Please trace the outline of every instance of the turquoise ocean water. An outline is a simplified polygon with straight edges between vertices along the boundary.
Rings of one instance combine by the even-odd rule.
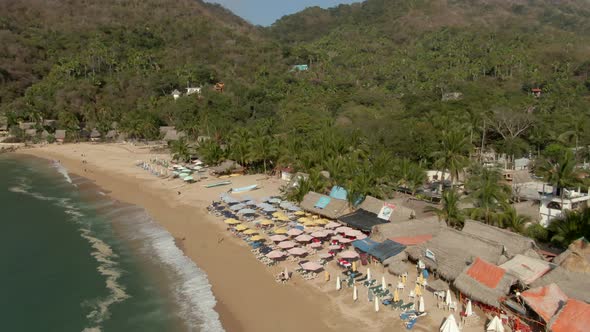
[[[1,331],[223,331],[217,312],[213,310],[216,302],[205,274],[177,248],[171,235],[152,220],[143,208],[114,201],[85,178],[70,175],[59,163],[51,163],[41,159],[0,155],[0,261],[2,265],[0,280],[2,291],[0,303]]]

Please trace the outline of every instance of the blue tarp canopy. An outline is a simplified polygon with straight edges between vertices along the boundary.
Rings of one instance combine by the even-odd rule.
[[[405,250],[406,246],[396,242],[389,240],[385,240],[384,242],[380,243],[370,249],[369,253],[380,261],[382,262],[388,258],[395,256]]]
[[[320,197],[314,206],[315,207],[320,209],[324,209],[330,202],[331,201],[330,197],[325,196],[321,196],[323,197]]]
[[[233,211],[237,211],[245,208],[247,206],[244,204],[240,204],[242,203],[234,205],[233,205],[228,208]]]
[[[333,198],[344,200],[348,199],[347,198],[347,191],[343,187],[337,186],[332,187],[332,188],[329,196]]]
[[[369,253],[371,249],[379,243],[370,239],[371,238],[366,238],[362,240],[357,240],[352,242],[352,245],[356,248],[366,253]]]

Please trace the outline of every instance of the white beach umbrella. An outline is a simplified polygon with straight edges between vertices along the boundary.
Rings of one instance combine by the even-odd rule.
[[[486,329],[487,332],[504,332],[504,328],[500,319],[498,316],[494,316],[493,318],[488,325]]]
[[[447,306],[451,304],[452,301],[451,294],[450,290],[447,290],[445,298],[445,303]]]
[[[341,281],[339,275],[336,280],[336,289],[339,290],[341,289]]]
[[[453,314],[450,314],[447,318],[442,325],[440,329],[440,332],[459,332],[459,329]]]
[[[353,300],[356,301],[358,300],[358,290],[356,285],[354,285],[353,288]]]
[[[377,297],[375,297],[374,302],[374,308],[375,312],[378,312],[379,310],[379,298]]]
[[[371,275],[370,268],[367,268],[367,280],[371,280]]]
[[[423,296],[420,296],[419,301],[418,311],[420,312],[424,312],[425,311],[425,307],[424,300]]]
[[[385,278],[385,276],[382,276],[382,289],[384,292],[387,287],[387,284]]]
[[[465,316],[469,317],[469,316],[473,315],[472,304],[471,300],[469,299],[467,303],[465,312]]]

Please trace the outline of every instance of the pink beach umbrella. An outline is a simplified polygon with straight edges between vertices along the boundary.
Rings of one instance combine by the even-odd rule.
[[[321,253],[317,255],[319,256],[319,257],[323,259],[326,259],[334,257],[329,253]]]
[[[337,236],[333,236],[331,239],[331,240],[338,241],[343,238],[342,237],[341,235],[335,235]]]
[[[277,250],[273,251],[272,251],[267,254],[266,257],[273,259],[277,259],[282,257],[285,256],[284,252]]]
[[[315,249],[323,247],[321,246],[323,245],[319,242],[315,242],[311,244],[310,243],[310,247]]]
[[[312,233],[320,230],[323,228],[313,227],[306,227],[304,231],[306,232],[304,233]]]
[[[312,237],[319,238],[323,238],[329,235],[328,234],[328,233],[324,231],[316,231],[310,234]]]
[[[304,255],[308,253],[305,249],[296,247],[296,248],[289,249],[287,252],[292,255],[299,256]]]
[[[287,239],[287,237],[283,235],[272,235],[274,236],[270,236],[270,240],[274,242],[279,242],[283,241]]]
[[[336,244],[334,245],[330,245],[328,248],[331,250],[340,250],[341,248],[341,246]]]
[[[338,240],[340,243],[347,244],[353,241],[355,241],[347,238],[343,238],[343,237]]]
[[[283,241],[278,244],[278,248],[279,247],[283,249],[287,249],[295,247],[296,244],[294,242],[290,241]]]
[[[351,250],[347,250],[339,254],[340,257],[346,259],[355,259],[359,257],[359,254],[356,252]]]
[[[312,240],[313,238],[313,237],[307,234],[303,234],[296,237],[295,240],[299,242],[308,242]]]
[[[340,227],[341,225],[338,223],[332,221],[330,222],[324,226],[327,229],[332,229]]]
[[[319,264],[314,262],[307,262],[300,265],[302,268],[308,271],[317,271],[322,269],[323,268],[322,265]]]
[[[296,228],[292,228],[287,231],[287,235],[292,236],[297,236],[302,234],[304,232],[301,230]]]
[[[338,233],[345,233],[345,232],[353,230],[352,228],[346,226],[342,226],[335,229],[337,230],[334,230]]]
[[[364,234],[362,234],[356,237],[357,240],[362,240],[367,238],[368,236]]]

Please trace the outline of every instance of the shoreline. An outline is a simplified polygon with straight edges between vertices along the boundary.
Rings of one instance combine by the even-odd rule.
[[[156,178],[140,171],[130,159],[124,161],[128,163],[126,168],[108,167],[85,156],[77,159],[82,153],[76,151],[81,145],[73,145],[35,148],[17,151],[17,154],[26,154],[49,160],[58,160],[71,172],[87,178],[106,191],[107,195],[114,199],[146,208],[156,221],[171,233],[176,240],[178,247],[206,273],[217,301],[215,308],[219,315],[223,326],[227,331],[275,331],[279,329],[287,331],[300,331],[301,318],[305,317],[307,329],[312,331],[329,329],[354,330],[362,327],[361,323],[344,318],[338,307],[333,305],[331,297],[298,280],[288,285],[275,284],[273,273],[258,262],[243,243],[224,230],[223,224],[207,213],[206,206],[210,203],[209,199],[192,199],[187,203],[184,195],[177,195],[175,190],[180,186],[171,187],[168,180]],[[198,184],[190,189],[202,190]],[[123,149],[129,151],[129,147],[119,146]]]

